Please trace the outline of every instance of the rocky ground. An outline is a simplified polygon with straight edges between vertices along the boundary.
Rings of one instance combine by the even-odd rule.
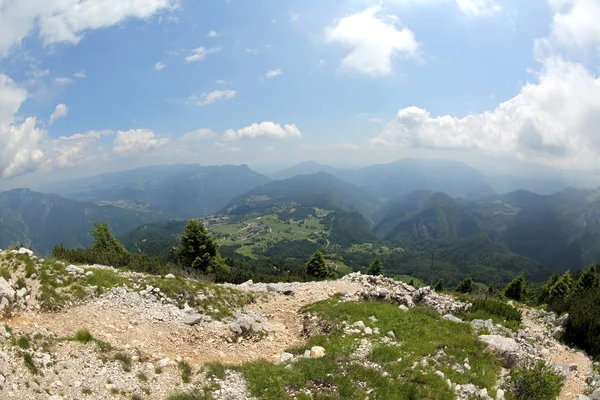
[[[203,366],[215,362],[232,365],[261,360],[277,363],[293,362],[296,357],[320,358],[327,352],[326,348],[316,346],[300,356],[287,353],[286,349],[302,346],[314,329],[318,329],[318,321],[305,318],[299,311],[305,306],[341,293],[342,301],[378,300],[393,303],[404,309],[419,305],[431,307],[455,323],[467,323],[454,316],[469,305],[437,293],[430,289],[418,289],[390,279],[353,274],[336,281],[286,284],[263,284],[248,282],[241,285],[215,285],[172,277],[152,277],[134,273],[124,273],[103,266],[73,266],[41,260],[25,249],[0,252],[0,312],[3,316],[0,328],[0,399],[97,399],[120,398],[165,399],[171,394],[205,386],[215,399],[251,399],[244,377],[237,371],[228,371],[219,377],[203,373]],[[593,372],[591,359],[581,352],[567,348],[554,339],[553,335],[562,322],[553,315],[524,309],[524,330],[515,333],[490,321],[475,320],[470,322],[485,343],[502,357],[506,372],[522,358],[545,359],[564,371],[566,384],[560,399],[575,399],[593,390],[600,380]],[[379,332],[374,321],[340,321],[347,333],[357,335],[356,361],[367,362],[364,357],[377,342],[394,342],[393,332]],[[490,398],[474,385],[458,385],[448,382],[455,390],[458,398]],[[457,363],[456,368],[470,370],[469,359]],[[192,295],[175,290],[184,286]],[[227,303],[228,309],[218,308]]]

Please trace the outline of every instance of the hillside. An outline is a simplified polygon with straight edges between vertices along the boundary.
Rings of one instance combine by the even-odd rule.
[[[178,164],[169,166],[154,166],[91,177],[68,182],[43,189],[71,198],[136,209],[149,208],[155,213],[160,212],[162,219],[183,219],[204,216],[217,212],[232,199],[253,188],[269,181],[267,177],[252,170],[247,165],[204,166],[193,164]]]
[[[519,191],[489,198],[483,201],[470,204],[466,207],[483,221],[484,229],[494,240],[506,244],[511,251],[534,259],[557,270],[577,269],[590,264],[599,262],[600,218],[600,198],[598,189],[575,189],[569,188],[557,193],[544,196],[525,191]]]
[[[66,246],[73,248],[89,245],[92,241],[89,233],[93,227],[93,221],[107,222],[115,234],[125,233],[143,223],[157,220],[157,215],[107,205],[101,206],[94,203],[68,199],[55,195],[42,194],[26,189],[16,189],[0,193],[0,246],[6,248],[20,243],[30,247],[41,254],[47,255],[55,245],[62,243]]]
[[[434,400],[513,398],[516,390],[507,383],[503,368],[511,375],[529,360],[540,360],[560,370],[552,391],[562,400],[598,389],[591,359],[579,350],[565,346],[551,335],[562,323],[555,314],[522,306],[523,312],[497,299],[493,309],[480,301],[473,305],[427,288],[418,289],[388,278],[351,274],[339,280],[306,283],[219,285],[180,276],[161,276],[121,271],[109,266],[69,265],[57,260],[41,260],[25,249],[0,252],[0,333],[0,393],[8,398],[38,398],[41,392],[46,399],[95,399],[119,398],[169,400],[194,399],[233,400],[281,399],[318,397],[326,393],[328,399],[388,399],[425,398]]]
[[[237,215],[246,214],[272,208],[284,203],[292,203],[302,206],[319,208],[328,210],[339,209],[350,212],[359,212],[366,217],[370,215],[377,204],[377,200],[361,189],[351,184],[345,182],[324,171],[309,175],[301,175],[278,181],[273,181],[253,189],[231,201],[221,212]]]
[[[386,240],[399,240],[409,244],[412,240],[431,239],[455,240],[468,237],[481,232],[481,224],[477,218],[464,209],[458,201],[442,193],[436,193],[425,191],[419,191],[387,203],[378,210],[375,216],[376,224],[374,231]]]

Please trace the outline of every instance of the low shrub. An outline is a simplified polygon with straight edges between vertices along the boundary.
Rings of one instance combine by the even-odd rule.
[[[523,363],[512,370],[506,382],[506,398],[509,400],[549,400],[556,399],[560,393],[563,386],[563,378],[554,370],[542,361],[530,362]]]
[[[600,314],[600,288],[582,293],[572,299],[569,310],[570,316],[567,323],[565,335],[565,340],[575,344],[584,349],[596,357],[600,356],[600,320],[598,317]]]

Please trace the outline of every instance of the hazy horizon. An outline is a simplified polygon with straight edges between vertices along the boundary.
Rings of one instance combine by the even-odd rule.
[[[328,165],[357,167],[409,157],[459,160],[490,174],[600,182],[600,136],[597,130],[600,112],[600,81],[597,77],[600,56],[600,6],[587,0],[552,1],[480,0],[349,0],[334,2],[307,0],[242,2],[234,0],[199,2],[191,0],[108,0],[104,2],[69,0],[58,2],[13,1],[0,8],[0,188],[18,187],[157,164],[198,163],[205,165],[246,164],[267,174],[309,159]]]

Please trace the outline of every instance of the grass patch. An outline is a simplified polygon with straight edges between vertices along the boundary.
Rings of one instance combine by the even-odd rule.
[[[209,393],[201,392],[197,390],[194,391],[185,393],[178,393],[171,395],[166,399],[168,400],[213,400],[213,398]]]
[[[119,352],[114,355],[113,359],[120,362],[124,371],[127,372],[131,372],[132,364],[133,364],[131,356],[125,353],[124,353]]]
[[[38,370],[33,360],[33,358],[31,354],[27,353],[23,353],[22,357],[25,365],[30,372],[34,375],[38,374]]]
[[[29,338],[25,336],[20,336],[16,341],[16,345],[22,349],[29,349],[31,345]]]
[[[181,376],[182,380],[184,383],[188,383],[191,381],[192,369],[189,363],[185,361],[178,362],[178,366],[181,372]]]
[[[106,352],[111,350],[112,348],[108,343],[94,337],[88,330],[84,328],[77,331],[74,336],[60,339],[58,340],[69,341],[74,341],[84,343],[88,343],[92,342],[96,344],[99,348],[101,352]]]
[[[148,377],[142,372],[139,372],[137,375],[138,380],[145,383],[146,382],[148,381]]]
[[[491,297],[473,297],[466,301],[471,302],[472,306],[468,311],[463,312],[461,316],[466,320],[480,319],[484,320],[491,319],[496,324],[501,324],[510,329],[516,331],[520,328],[522,321],[522,315],[521,311],[500,299]]]
[[[0,268],[0,277],[4,278],[7,281],[9,281],[11,277],[10,271],[8,269],[4,268]]]
[[[437,312],[428,308],[416,307],[406,312],[391,304],[380,302],[341,302],[335,298],[308,306],[305,311],[319,316],[334,327],[329,335],[317,335],[310,338],[306,347],[288,350],[294,354],[302,354],[306,348],[321,346],[326,349],[325,357],[318,359],[300,359],[289,368],[264,361],[251,362],[238,366],[223,366],[215,363],[207,366],[209,374],[224,374],[225,368],[240,371],[247,380],[251,394],[259,398],[269,400],[288,398],[292,392],[300,398],[310,398],[302,393],[308,389],[316,399],[357,399],[374,398],[394,400],[415,399],[433,399],[450,400],[455,398],[455,393],[435,371],[440,370],[453,382],[460,384],[472,383],[487,390],[494,398],[496,383],[501,367],[498,357],[485,350],[486,346],[478,340],[468,324],[458,324],[443,320]],[[351,323],[362,321],[371,328],[378,327],[382,335],[367,337],[373,342],[373,352],[366,357],[367,366],[352,357],[363,336],[358,334],[345,335],[341,326],[342,320]],[[471,370],[460,373],[453,370],[451,366],[469,357]],[[426,357],[431,359],[437,355],[438,364],[413,368],[415,362],[420,362]],[[392,345],[381,340],[389,330],[394,332],[398,345]],[[378,368],[370,368],[371,363],[377,364]],[[377,323],[370,320],[371,316],[376,317]]]

